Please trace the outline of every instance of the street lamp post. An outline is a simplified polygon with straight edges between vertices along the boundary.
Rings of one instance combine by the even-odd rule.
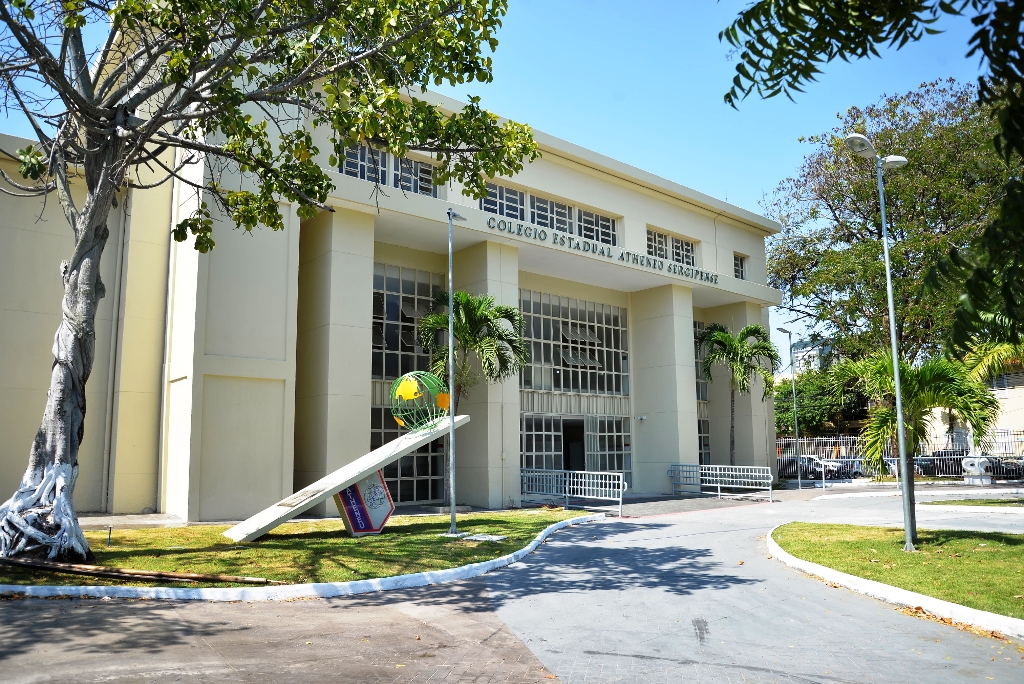
[[[916,516],[914,508],[912,485],[912,472],[906,449],[899,363],[900,359],[897,343],[894,304],[887,225],[886,221],[883,170],[902,167],[908,163],[905,157],[894,155],[883,157],[879,155],[871,142],[866,136],[854,133],[845,138],[845,144],[855,154],[866,159],[874,159],[876,168],[878,193],[880,200],[880,211],[884,260],[886,279],[890,339],[893,364],[897,421],[897,434],[900,469],[902,477],[902,490],[905,536],[904,551],[914,551],[914,542],[916,538]]]
[[[449,207],[447,211],[448,221],[448,346],[449,414],[449,439],[448,458],[450,513],[450,529],[448,534],[457,536],[455,485],[455,386],[454,375],[455,371],[454,344],[453,281],[453,221],[465,221],[466,219]]]
[[[800,458],[799,437],[797,415],[797,403],[795,379],[795,364],[793,358],[792,333],[788,330],[780,327],[776,330],[788,335],[791,377],[792,385],[794,420],[795,448],[796,458],[796,466],[798,478],[798,489],[802,489],[802,478]]]

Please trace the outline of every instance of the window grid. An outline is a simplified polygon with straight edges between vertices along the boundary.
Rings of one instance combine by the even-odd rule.
[[[575,228],[573,218],[573,208],[568,205],[531,195],[530,199],[531,215],[531,223],[538,226],[571,234],[575,234]]]
[[[673,261],[686,266],[696,266],[695,246],[692,242],[657,231],[647,229],[647,254],[659,258]]]
[[[587,470],[623,472],[628,486],[632,488],[631,467],[632,456],[631,443],[630,418],[619,416],[587,416]]]
[[[376,150],[366,145],[361,145],[351,148],[347,148],[339,171],[345,175],[414,193],[434,197],[438,197],[438,187],[433,184],[434,165],[392,155],[385,151]],[[389,184],[389,169],[388,162],[389,156],[393,161],[391,179]]]
[[[648,229],[647,232],[647,254],[658,258],[669,259],[668,248],[668,236],[662,233]]]
[[[695,266],[695,247],[693,243],[679,238],[673,237],[672,242],[672,259],[674,262],[688,266]]]
[[[371,376],[377,380],[392,380],[409,371],[429,369],[429,357],[420,346],[416,330],[416,320],[431,307],[433,293],[442,290],[443,275],[375,262],[373,280]],[[395,504],[441,500],[443,487],[443,439],[437,439],[384,469],[385,480]],[[371,449],[375,449],[395,439],[405,432],[394,420],[389,406],[375,405],[371,409]]]
[[[371,378],[391,381],[406,373],[417,370],[429,370],[429,356],[421,346],[416,331],[416,322],[421,315],[430,309],[434,292],[442,290],[443,278],[442,274],[375,263],[373,281]]]
[[[422,446],[415,452],[401,458],[383,469],[384,478],[393,500],[397,504],[416,502],[439,501],[443,499],[443,475],[444,441],[442,437]],[[397,438],[406,431],[395,422],[389,406],[373,406],[371,410],[371,449],[375,449]]]
[[[738,279],[746,279],[746,257],[738,254],[734,254],[734,277]]]
[[[525,220],[525,192],[491,183],[486,183],[487,197],[480,200],[480,208],[484,211],[519,220]]]
[[[612,218],[563,203],[537,196],[530,193],[530,222],[540,227],[551,229],[579,236],[584,239],[613,246],[617,246],[616,220]],[[510,188],[494,183],[486,183],[488,196],[480,201],[480,209],[495,214],[525,221],[526,192]]]
[[[394,157],[393,187],[409,192],[437,197],[437,186],[433,184],[434,165],[405,158]]]
[[[591,240],[610,245],[616,246],[616,224],[615,219],[577,208],[577,234],[584,239]]]
[[[628,338],[626,309],[527,290],[520,290],[520,306],[524,316],[524,335],[531,347],[531,361],[520,374],[520,388],[541,391],[602,394],[629,396],[629,381]]]
[[[521,467],[551,470],[563,470],[562,417],[557,415],[551,415],[523,413],[521,417]]]
[[[705,322],[695,321],[693,325],[695,343],[696,389],[696,394],[698,418],[698,462],[703,465],[710,465],[710,425],[708,409],[708,381],[703,375],[701,365],[705,357],[705,350],[700,346],[696,344],[696,339],[705,328]]]

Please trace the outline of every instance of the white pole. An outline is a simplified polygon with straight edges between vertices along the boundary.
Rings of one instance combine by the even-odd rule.
[[[899,470],[902,470],[902,492],[905,534],[904,551],[914,551],[914,535],[913,506],[911,500],[909,486],[912,481],[910,466],[906,452],[899,363],[900,359],[897,342],[893,292],[886,220],[883,178],[883,159],[876,154],[877,185],[879,194],[883,249],[886,279],[891,349],[894,366],[893,371],[895,387],[895,402],[896,406],[899,456]]]
[[[789,349],[791,364],[791,374],[793,398],[794,416],[795,449],[796,457],[796,463],[798,478],[798,489],[802,489],[802,479],[800,457],[799,436],[797,418],[797,400],[795,378],[795,365],[793,357],[792,332],[788,333],[789,343]]]
[[[449,534],[457,534],[456,515],[455,480],[455,430],[454,419],[455,415],[454,348],[453,322],[454,324],[453,307],[453,211],[450,207],[448,213],[448,338],[449,380],[449,451],[448,458],[450,513],[450,527]]]

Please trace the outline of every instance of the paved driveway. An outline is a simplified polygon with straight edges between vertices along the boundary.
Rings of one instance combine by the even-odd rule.
[[[902,514],[897,496],[782,502],[589,524],[557,533],[526,561],[471,581],[421,590],[341,599],[274,603],[199,603],[144,601],[0,601],[0,682],[17,682],[479,682],[589,682],[1024,682],[1024,652],[1019,647],[899,613],[889,605],[823,584],[767,558],[763,537],[772,526],[793,519],[897,525]],[[1024,516],[943,510],[924,505],[918,509],[922,526],[1024,531]]]
[[[902,512],[897,496],[779,503],[593,524],[554,536],[541,554],[486,578],[499,616],[563,682],[1024,682],[1024,652],[1018,647],[903,614],[888,605],[814,580],[768,558],[763,536],[774,525],[794,519],[897,525]],[[921,526],[1024,530],[1024,518],[983,512],[956,517],[924,505],[919,511]]]

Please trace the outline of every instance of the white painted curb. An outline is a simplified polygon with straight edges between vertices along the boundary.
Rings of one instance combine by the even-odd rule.
[[[516,562],[534,550],[552,533],[568,526],[605,519],[605,513],[600,513],[573,518],[554,523],[540,532],[532,542],[520,550],[491,560],[443,570],[358,581],[230,588],[184,588],[99,586],[0,585],[0,596],[21,595],[28,597],[105,598],[136,598],[215,601],[264,601],[303,598],[326,598],[397,589],[411,588],[452,582],[472,578]]]
[[[778,526],[770,531],[766,539],[770,554],[789,566],[864,595],[897,605],[913,608],[919,607],[931,614],[1018,638],[1024,638],[1024,620],[975,609],[838,571],[818,564],[800,559],[783,550],[772,537]]]
[[[988,495],[988,498],[999,498],[994,494],[1010,494],[1015,495],[1024,494],[1024,489],[1016,488],[1012,489],[980,489],[945,491],[915,489],[915,497],[977,495]],[[860,498],[889,497],[902,497],[902,491],[894,489],[889,491],[869,492],[852,492],[832,494],[823,494],[811,499],[817,501],[835,499]]]

